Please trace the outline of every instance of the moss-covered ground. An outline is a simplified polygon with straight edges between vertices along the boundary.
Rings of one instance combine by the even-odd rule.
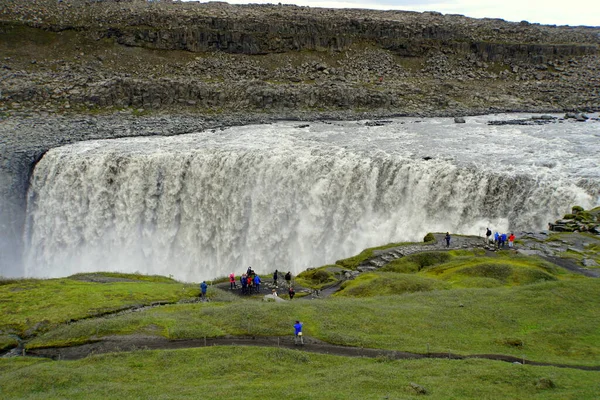
[[[273,348],[238,348],[211,347],[199,349],[163,351],[142,351],[94,356],[78,361],[52,361],[37,359],[0,360],[0,397],[7,399],[103,399],[117,397],[121,399],[241,399],[285,398],[290,399],[490,399],[595,399],[598,393],[598,373],[568,369],[516,365],[485,360],[429,360],[393,361],[386,359],[352,359],[336,356],[311,354],[293,350]],[[425,389],[425,395],[417,393]]]
[[[211,302],[190,302],[198,293],[197,285],[187,285],[167,278],[103,273],[82,275],[63,279],[3,281],[0,290],[1,323],[0,344],[6,348],[16,346],[16,335],[26,338],[25,351],[54,346],[62,347],[93,342],[116,336],[167,338],[171,340],[234,336],[253,337],[290,336],[294,320],[302,320],[306,337],[331,344],[421,353],[502,354],[535,361],[568,365],[600,366],[600,280],[575,275],[539,258],[501,251],[491,254],[481,250],[423,251],[394,261],[377,271],[361,273],[355,280],[347,281],[335,295],[324,299],[269,302],[239,296],[211,287],[208,294]],[[0,398],[104,398],[117,395],[122,398],[179,398],[199,396],[205,397],[262,398],[272,397],[341,399],[352,398],[377,398],[404,399],[419,396],[413,382],[427,389],[427,398],[494,398],[594,399],[600,389],[598,371],[585,372],[567,368],[525,366],[486,360],[431,360],[393,361],[384,357],[377,359],[344,358],[277,348],[250,348],[237,346],[179,350],[141,351],[93,356],[77,361],[51,361],[18,357],[0,361]],[[295,282],[324,287],[339,280],[343,271],[371,257],[374,249],[367,249],[361,255],[301,273]],[[131,312],[109,312],[155,302],[172,303]]]

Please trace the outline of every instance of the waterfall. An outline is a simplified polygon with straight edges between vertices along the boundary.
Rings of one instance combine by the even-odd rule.
[[[592,195],[569,181],[541,175],[501,174],[448,160],[425,160],[379,149],[359,150],[350,146],[280,137],[267,143],[257,140],[226,142],[224,137],[193,134],[170,138],[144,138],[86,142],[49,150],[36,166],[29,190],[25,242],[25,276],[53,277],[93,271],[114,271],[169,275],[181,280],[198,281],[242,272],[249,266],[262,273],[278,270],[297,273],[308,267],[316,267],[355,254],[365,248],[396,241],[419,241],[430,231],[481,235],[486,227],[503,231],[522,228],[541,229],[576,202],[587,207],[595,202]]]

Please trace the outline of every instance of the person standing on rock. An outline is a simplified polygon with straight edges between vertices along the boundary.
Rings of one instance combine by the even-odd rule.
[[[303,345],[303,338],[302,329],[303,325],[300,321],[296,320],[294,325],[295,335],[295,341],[294,341],[297,346],[299,344]]]
[[[285,275],[285,279],[288,285],[291,285],[291,272],[288,271]]]
[[[513,248],[514,244],[515,236],[512,232],[508,238],[508,244],[509,248]]]
[[[202,301],[204,301],[206,300],[206,296],[207,288],[208,287],[205,281],[203,281],[200,286],[201,292],[201,297]]]
[[[278,274],[278,270],[275,270],[275,271],[273,275],[273,284],[276,288],[277,286]]]
[[[445,236],[446,246],[448,249],[450,246],[451,237],[448,231]]]
[[[235,274],[233,272],[229,275],[230,285],[230,290],[237,289],[237,286],[235,278]]]
[[[257,273],[254,277],[254,285],[256,289],[256,292],[259,293],[260,291],[260,286],[261,280],[258,274]]]

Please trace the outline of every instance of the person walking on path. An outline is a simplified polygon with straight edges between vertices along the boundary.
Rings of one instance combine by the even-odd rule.
[[[233,272],[229,275],[230,285],[230,290],[237,289],[237,286],[235,278],[235,274]]]
[[[506,233],[504,233],[500,235],[500,243],[502,248],[504,248],[505,244],[507,240],[507,236]]]
[[[451,237],[448,231],[445,236],[446,246],[448,249],[450,245]]]
[[[512,232],[508,238],[508,244],[509,248],[513,248],[514,244],[515,236]]]
[[[278,270],[276,269],[273,275],[273,284],[276,288],[277,286],[278,274]]]
[[[285,279],[288,285],[292,284],[291,283],[291,273],[288,271],[285,275]]]
[[[485,243],[486,245],[490,243],[491,235],[492,235],[492,231],[488,228],[485,229],[487,229],[486,232],[485,237],[486,235],[486,241]]]
[[[207,288],[208,287],[205,281],[203,281],[200,286],[201,290],[201,297],[202,301],[204,301],[206,300],[206,296]]]
[[[296,345],[300,344],[303,345],[303,338],[302,329],[303,325],[300,321],[296,320],[294,325],[295,335],[295,339],[294,341]]]
[[[288,289],[288,293],[289,295],[291,301],[295,295],[295,291],[293,287],[290,286],[289,291]]]

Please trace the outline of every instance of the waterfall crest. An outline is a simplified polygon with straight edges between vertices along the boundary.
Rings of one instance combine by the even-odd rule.
[[[594,201],[593,196],[577,185],[551,177],[501,174],[455,163],[451,160],[426,160],[378,150],[360,151],[342,146],[310,142],[302,145],[289,138],[281,138],[269,144],[250,142],[242,146],[226,144],[199,134],[173,138],[145,138],[87,142],[50,150],[37,165],[30,185],[25,240],[26,276],[55,277],[90,271],[115,271],[170,275],[182,280],[197,281],[241,272],[250,266],[260,272],[278,270],[297,272],[355,254],[364,248],[395,241],[419,241],[431,230],[481,235],[487,226],[501,231],[523,228],[542,228],[576,202],[589,207]]]

